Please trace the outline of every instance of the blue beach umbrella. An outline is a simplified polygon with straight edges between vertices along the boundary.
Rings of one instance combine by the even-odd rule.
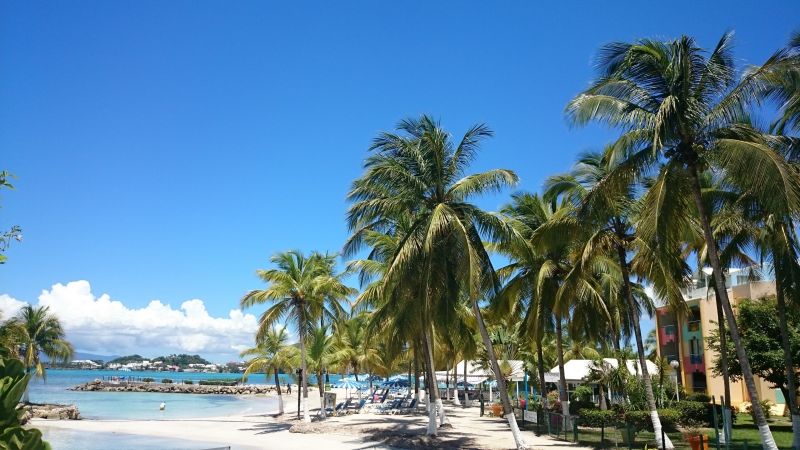
[[[364,387],[360,382],[356,382],[354,379],[345,378],[338,381],[333,386],[340,389],[346,389],[346,395],[349,395],[349,390],[353,389],[354,390],[360,390]]]

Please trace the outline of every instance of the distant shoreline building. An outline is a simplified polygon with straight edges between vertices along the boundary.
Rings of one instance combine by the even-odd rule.
[[[718,402],[724,395],[723,378],[713,373],[713,366],[718,354],[706,346],[706,339],[714,329],[718,329],[716,299],[714,291],[710,286],[711,273],[701,270],[690,288],[684,290],[683,294],[689,312],[683,317],[678,317],[667,305],[656,309],[656,331],[658,355],[670,361],[678,361],[679,365],[677,372],[678,381],[687,393],[697,392],[716,397]],[[726,288],[734,310],[742,299],[757,299],[776,295],[775,281],[752,281],[751,273],[755,268],[730,269],[726,277]],[[780,390],[772,388],[770,383],[756,376],[756,387],[760,398],[769,400],[775,405],[784,405],[785,401]],[[745,385],[739,380],[730,384],[732,406],[736,407],[744,402],[750,402]]]

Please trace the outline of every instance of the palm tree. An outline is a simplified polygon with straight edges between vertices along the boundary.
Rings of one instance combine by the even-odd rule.
[[[49,312],[49,307],[45,306],[35,307],[31,305],[25,305],[17,314],[13,320],[18,333],[17,341],[20,356],[28,374],[32,373],[38,377],[46,377],[45,368],[39,356],[44,355],[51,360],[65,362],[73,356],[73,347],[65,338],[65,332],[58,318]],[[29,403],[29,393],[27,387],[23,399],[23,403]]]
[[[296,347],[288,345],[288,332],[282,326],[280,329],[270,328],[255,347],[247,349],[241,352],[240,357],[252,357],[246,362],[247,366],[243,375],[245,382],[250,373],[263,372],[267,377],[272,371],[279,400],[279,415],[284,415],[284,405],[279,377],[280,371],[289,371],[297,365],[298,351]]]
[[[318,253],[313,253],[308,257],[299,251],[295,250],[276,254],[270,260],[277,268],[256,271],[258,276],[269,285],[266,289],[249,291],[240,301],[241,307],[245,308],[268,302],[272,304],[260,317],[257,340],[263,338],[275,324],[286,318],[291,318],[297,328],[302,376],[302,401],[303,419],[306,423],[311,421],[308,409],[308,380],[306,338],[311,326],[321,314],[325,314],[325,309],[321,306],[327,298],[344,299],[354,291],[342,283],[341,277],[331,275],[329,259]]]
[[[327,415],[324,406],[324,380],[323,375],[325,368],[331,366],[335,359],[335,350],[333,337],[327,333],[327,327],[315,327],[310,330],[309,337],[309,343],[307,351],[307,356],[310,370],[314,372],[316,376],[318,385],[320,401],[320,414],[323,418]]]
[[[455,304],[466,298],[470,301],[481,334],[496,373],[499,369],[485,326],[478,303],[484,292],[495,287],[492,265],[482,241],[482,235],[497,233],[503,228],[501,221],[470,203],[473,196],[500,190],[517,182],[517,176],[509,170],[501,169],[463,176],[476,155],[481,141],[493,134],[485,125],[476,125],[469,130],[458,143],[452,142],[450,135],[428,116],[404,120],[397,127],[399,133],[383,133],[375,140],[371,150],[375,152],[365,163],[366,173],[354,183],[348,197],[353,203],[348,213],[349,227],[357,233],[364,229],[385,230],[390,221],[411,214],[412,224],[387,268],[384,281],[390,289],[412,280],[416,281],[422,304],[418,306],[431,318],[445,318],[453,314]],[[434,324],[429,321],[423,325],[422,338],[428,377],[428,386],[435,386],[435,370],[433,354]],[[524,447],[505,388],[501,387],[504,411],[518,447]],[[435,389],[431,389],[430,409],[434,400],[440,409],[440,420],[445,420],[444,411]],[[435,434],[434,414],[429,412],[429,434]]]
[[[623,328],[628,328],[636,339],[639,363],[642,370],[642,378],[651,418],[656,435],[661,433],[661,425],[651,381],[646,364],[645,347],[639,322],[643,307],[652,315],[653,307],[647,295],[636,295],[637,288],[631,280],[631,264],[627,257],[636,244],[631,217],[634,203],[634,185],[616,185],[608,183],[609,178],[620,165],[620,160],[612,158],[613,153],[600,154],[589,152],[581,155],[570,173],[549,178],[547,195],[551,197],[564,197],[577,205],[576,214],[579,220],[588,226],[592,233],[581,252],[584,259],[598,256],[615,259],[620,269],[620,277],[612,282],[613,287],[605,299],[612,310],[622,311],[622,317],[612,323],[619,322],[616,327],[619,331],[615,337],[615,349],[619,348]],[[673,448],[672,443],[666,435],[664,440],[660,441],[665,448]],[[682,297],[671,296],[678,304],[683,305]],[[620,293],[615,292],[620,284],[622,288]]]
[[[728,183],[752,194],[769,209],[787,212],[797,211],[800,201],[800,182],[797,176],[770,146],[770,140],[749,126],[745,105],[755,94],[749,83],[759,72],[749,73],[738,85],[731,49],[732,34],[725,34],[707,57],[691,38],[684,36],[674,41],[662,42],[645,39],[632,43],[613,43],[602,48],[599,59],[600,75],[592,86],[569,103],[567,113],[574,124],[582,125],[590,121],[600,121],[622,129],[623,133],[613,146],[613,152],[624,160],[608,177],[608,183],[626,185],[648,173],[657,172],[656,179],[643,198],[642,216],[636,230],[649,242],[658,242],[662,245],[678,246],[666,228],[691,220],[689,204],[693,201],[707,247],[708,256],[729,328],[737,352],[764,448],[771,450],[777,449],[760,405],[751,366],[743,348],[730,301],[726,291],[717,247],[711,227],[712,214],[703,203],[699,176],[707,166],[720,171]]]

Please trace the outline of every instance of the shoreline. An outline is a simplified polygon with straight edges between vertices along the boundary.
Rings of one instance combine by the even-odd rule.
[[[320,420],[314,417],[319,409],[319,396],[309,395],[309,411],[314,419],[310,425],[296,419],[296,402],[285,401],[285,415],[278,417],[275,411],[260,413],[247,413],[202,418],[141,420],[137,419],[32,420],[29,425],[48,430],[67,430],[82,433],[122,434],[172,439],[190,442],[228,446],[233,450],[250,450],[266,448],[294,449],[321,448],[333,450],[379,448],[453,448],[467,448],[496,450],[516,448],[506,420],[493,417],[480,417],[478,406],[464,408],[444,403],[452,427],[440,428],[438,437],[425,436],[427,417],[421,406],[415,414],[392,415],[373,412],[335,416]],[[586,448],[536,435],[531,431],[521,431],[530,448],[547,448],[551,450],[580,450]]]
[[[259,385],[253,384],[231,385],[169,383],[120,381],[114,382],[95,380],[68,388],[69,391],[86,392],[113,392],[164,393],[211,395],[277,395],[277,388],[273,385]]]

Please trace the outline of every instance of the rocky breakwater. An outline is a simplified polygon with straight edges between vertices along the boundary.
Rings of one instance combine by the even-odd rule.
[[[27,404],[20,407],[23,411],[21,419],[23,425],[33,418],[41,419],[64,420],[78,420],[81,418],[78,408],[74,405],[44,404]]]
[[[78,391],[126,392],[178,393],[195,394],[215,394],[246,395],[267,394],[275,392],[275,386],[257,385],[236,385],[232,386],[216,385],[182,384],[147,382],[122,382],[116,383],[97,380],[73,387],[71,390]]]

